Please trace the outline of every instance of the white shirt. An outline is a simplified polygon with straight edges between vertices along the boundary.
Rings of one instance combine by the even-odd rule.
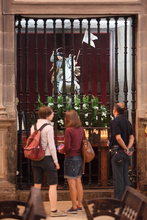
[[[57,152],[55,145],[54,136],[54,130],[52,124],[51,126],[51,122],[46,119],[38,119],[37,122],[36,127],[37,125],[37,129],[39,129],[43,124],[48,123],[50,124],[46,126],[42,129],[41,134],[41,142],[42,146],[45,151],[45,156],[52,156],[54,163],[58,163]],[[31,133],[33,133],[34,129],[34,124],[31,128]]]

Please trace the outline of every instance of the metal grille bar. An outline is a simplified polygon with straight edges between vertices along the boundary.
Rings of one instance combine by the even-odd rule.
[[[136,20],[135,16],[113,16],[104,18],[82,18],[78,19],[70,18],[36,18],[16,16],[17,55],[17,84],[18,110],[18,165],[17,188],[28,188],[32,183],[32,176],[30,162],[23,157],[23,149],[24,140],[29,134],[31,125],[36,121],[38,108],[41,104],[48,105],[53,104],[55,114],[54,119],[55,138],[57,145],[63,135],[64,127],[63,121],[65,112],[71,108],[75,108],[78,112],[82,121],[87,136],[91,142],[96,153],[96,157],[90,164],[86,164],[86,173],[83,177],[83,182],[85,187],[110,187],[112,184],[112,174],[109,153],[107,145],[107,141],[109,136],[109,127],[112,116],[112,107],[114,102],[124,101],[128,116],[132,122],[135,133],[136,105],[135,49],[135,34]],[[62,188],[66,187],[63,176],[63,156],[58,154],[61,167],[59,174],[59,183]],[[61,55],[62,61],[62,65],[58,67],[59,55]],[[133,174],[135,171],[135,155],[133,162]],[[67,64],[70,75],[67,79]],[[53,51],[52,60],[50,59]],[[46,185],[44,179],[44,187]]]

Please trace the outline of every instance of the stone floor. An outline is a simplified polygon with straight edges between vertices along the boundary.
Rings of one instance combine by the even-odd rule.
[[[87,220],[86,215],[84,211],[80,212],[77,214],[69,214],[65,217],[50,217],[49,214],[50,213],[49,206],[49,202],[44,202],[46,213],[48,217],[47,216],[47,220]],[[58,204],[58,209],[62,211],[65,211],[71,207],[71,202],[69,201],[59,201]],[[113,220],[114,218],[106,216],[102,216],[104,217],[98,217],[94,219],[103,220]]]
[[[47,218],[45,219],[50,220],[87,220],[86,215],[84,211],[84,210],[80,212],[77,213],[79,214],[68,214],[67,216],[63,217],[50,217],[50,213],[49,202],[44,202],[45,212],[46,210]],[[68,210],[71,206],[71,202],[69,201],[58,201],[58,207],[57,207],[60,211],[64,211]],[[106,216],[101,216],[103,217],[98,217],[94,219],[103,220],[113,220],[114,218]],[[23,214],[24,209],[20,211],[22,212]],[[10,219],[4,219],[7,220],[12,220]]]

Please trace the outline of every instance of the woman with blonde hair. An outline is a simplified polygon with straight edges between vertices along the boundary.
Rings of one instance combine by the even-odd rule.
[[[81,153],[82,141],[85,135],[84,130],[81,125],[81,122],[78,113],[74,110],[70,110],[65,113],[65,128],[66,126],[65,134],[64,151],[65,155],[64,166],[64,178],[66,178],[69,186],[70,196],[72,202],[72,206],[67,212],[69,213],[76,214],[77,212],[82,210],[83,190],[82,181],[81,183],[82,169],[82,158]]]

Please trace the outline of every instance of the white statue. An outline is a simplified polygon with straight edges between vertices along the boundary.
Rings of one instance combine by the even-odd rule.
[[[79,94],[80,88],[79,81],[76,76],[79,76],[80,74],[80,67],[78,66],[76,66],[75,56],[72,58],[72,56],[70,53],[69,56],[64,59],[64,63],[63,60],[63,53],[58,51],[60,48],[56,50],[57,59],[56,64],[56,68],[57,76],[56,74],[57,84],[57,88],[59,93],[62,93],[63,91],[63,78],[64,70],[63,66],[65,62],[65,79],[66,91],[68,94],[71,90],[72,74],[72,70],[74,74],[74,92],[78,94]],[[54,65],[54,56],[54,52],[53,52],[50,58],[50,60],[53,64]],[[54,80],[54,74],[53,72],[52,79],[52,84]],[[51,71],[54,70],[54,66],[53,66],[52,65]],[[73,59],[73,71],[72,68],[72,59]]]

